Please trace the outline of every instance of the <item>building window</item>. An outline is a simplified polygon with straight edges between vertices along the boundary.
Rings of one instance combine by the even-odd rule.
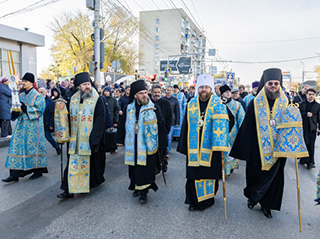
[[[155,57],[158,58],[159,57],[159,53],[155,53]]]
[[[0,76],[4,76],[8,78],[12,75],[16,75],[19,73],[20,69],[20,56],[19,52],[15,51],[6,50],[4,49],[0,49]],[[11,61],[11,55],[12,57],[12,63]],[[12,65],[13,63],[14,69],[14,71]],[[8,61],[9,58],[9,63]]]
[[[155,61],[155,65],[159,65],[159,61]]]
[[[159,44],[156,44],[155,47],[157,49],[159,49]]]
[[[156,27],[156,32],[159,32],[160,31],[159,27]]]
[[[156,36],[156,40],[159,41],[160,39],[160,37],[158,36]]]
[[[159,24],[160,23],[160,19],[156,19],[156,23]]]

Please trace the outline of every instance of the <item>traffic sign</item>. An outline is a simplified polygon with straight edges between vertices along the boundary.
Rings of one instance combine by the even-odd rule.
[[[165,72],[168,72],[168,74],[171,74],[171,68],[167,68],[166,67]]]
[[[191,57],[180,57],[179,60],[169,60],[169,67],[168,64],[168,60],[161,60],[160,63],[160,70],[161,72],[165,72],[167,68],[171,68],[171,72],[169,73],[184,74],[188,74],[190,73],[191,63]]]
[[[120,69],[121,65],[120,61],[116,60],[114,60],[113,62],[112,60],[111,67],[116,71]]]

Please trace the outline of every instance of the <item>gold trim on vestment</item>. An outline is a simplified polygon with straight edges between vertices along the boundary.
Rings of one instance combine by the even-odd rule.
[[[277,129],[286,128],[290,128],[297,127],[302,128],[302,122],[288,122],[286,123],[280,123],[277,127]]]
[[[139,186],[135,185],[135,190],[143,190],[151,186],[151,184],[147,184],[145,185]]]

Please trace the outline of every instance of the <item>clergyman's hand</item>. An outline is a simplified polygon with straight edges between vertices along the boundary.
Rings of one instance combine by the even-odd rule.
[[[115,144],[119,147],[122,147],[124,145],[122,144]]]

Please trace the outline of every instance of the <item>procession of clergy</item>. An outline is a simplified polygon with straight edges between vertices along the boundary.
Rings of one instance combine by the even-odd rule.
[[[231,90],[227,85],[220,87],[221,98],[214,93],[214,78],[210,75],[204,74],[199,76],[196,83],[195,96],[189,101],[183,118],[177,151],[186,156],[186,196],[185,203],[189,205],[189,211],[202,210],[214,205],[214,198],[219,186],[218,181],[226,175],[230,175],[238,166],[239,160],[246,160],[246,186],[244,192],[249,210],[253,208],[259,203],[265,216],[271,219],[272,215],[271,210],[280,210],[283,193],[286,158],[298,158],[309,157],[303,136],[301,115],[296,105],[290,104],[282,88],[282,73],[280,69],[273,68],[264,71],[254,98],[249,102],[246,113],[240,103],[230,98]],[[61,187],[64,191],[57,196],[64,199],[73,197],[78,193],[89,193],[90,189],[104,182],[103,176],[105,167],[104,133],[106,129],[106,116],[103,101],[93,87],[88,72],[76,74],[74,82],[76,91],[68,104],[62,98],[55,107],[55,138],[58,143],[68,143],[68,162],[64,172]],[[129,102],[120,119],[117,136],[117,145],[125,147],[125,164],[129,166],[129,175],[130,181],[129,190],[133,190],[133,197],[138,197],[141,204],[147,203],[147,194],[150,189],[158,190],[155,180],[157,164],[160,156],[161,135],[167,135],[168,131],[164,117],[164,107],[159,107],[158,98],[150,99],[144,80],[137,80],[131,84]],[[47,163],[45,137],[43,127],[43,115],[45,108],[45,98],[33,88],[34,74],[26,73],[22,79],[25,91],[20,96],[21,110],[12,110],[12,117],[18,120],[9,148],[5,167],[9,169],[10,175],[4,182],[16,182],[21,177],[33,173],[31,177],[36,178],[47,172]],[[318,182],[317,201],[320,199],[320,182]],[[164,162],[160,159],[161,167]]]

